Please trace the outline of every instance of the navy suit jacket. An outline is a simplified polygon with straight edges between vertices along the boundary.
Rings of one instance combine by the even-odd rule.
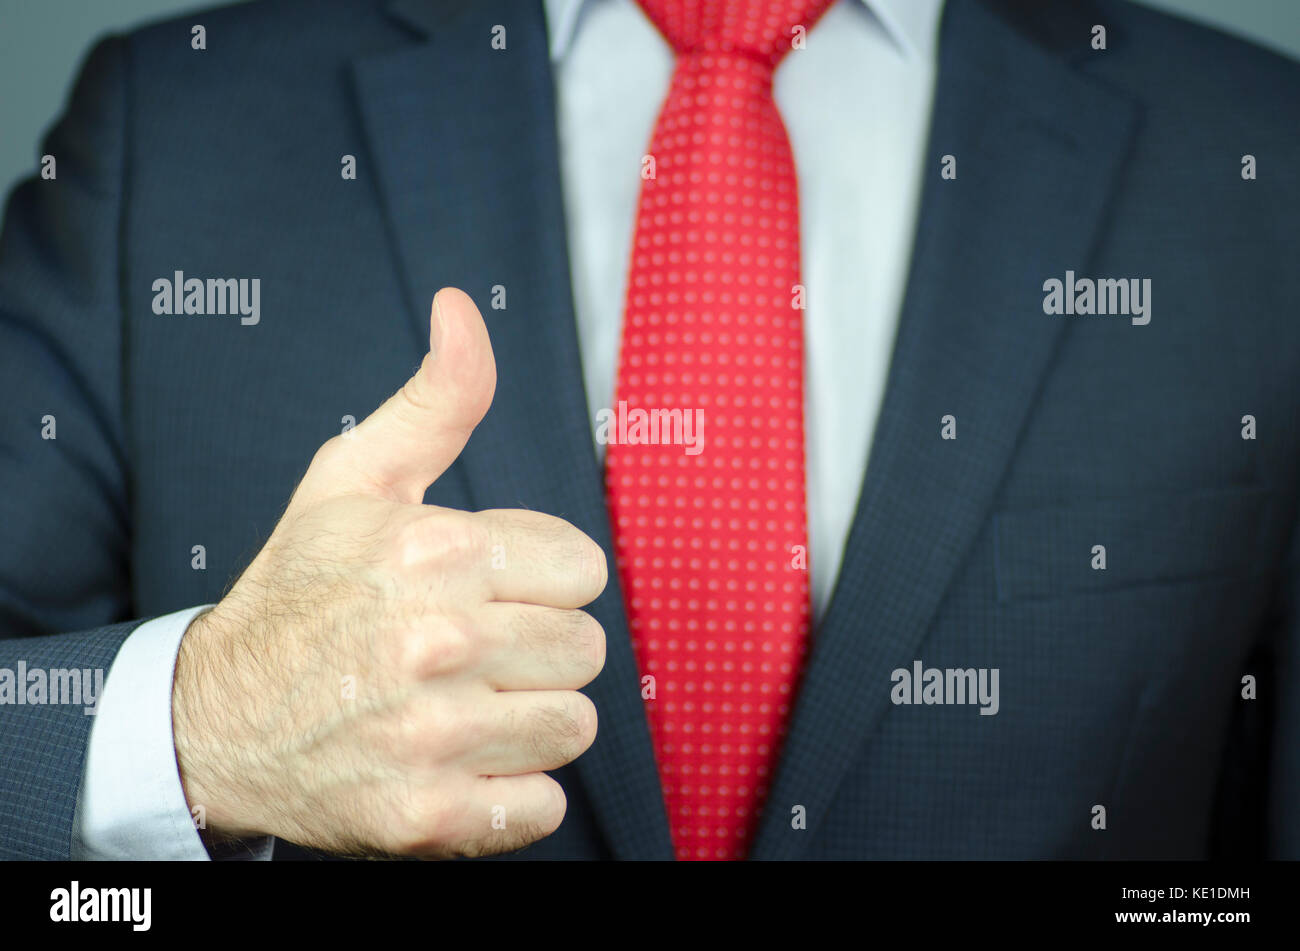
[[[1296,535],[1300,453],[1300,275],[1296,225],[1300,73],[1294,63],[1219,34],[1117,1],[949,0],[942,23],[937,89],[910,279],[871,457],[831,604],[817,630],[753,858],[1192,858],[1229,853],[1300,856],[1300,574]],[[57,157],[57,179],[27,181],[9,197],[0,249],[0,666],[106,667],[139,620],[219,598],[268,535],[318,445],[389,396],[420,362],[432,292],[456,284],[479,299],[500,369],[495,403],[458,462],[428,493],[428,502],[463,508],[527,507],[567,518],[610,550],[610,533],[580,368],[558,168],[553,85],[541,4],[492,0],[304,1],[240,4],[100,42],[43,151]],[[616,577],[592,609],[608,633],[607,667],[588,689],[601,717],[595,746],[558,776],[570,799],[562,827],[519,858],[671,858],[673,853]],[[78,708],[0,706],[0,856],[66,858],[90,721]],[[1045,315],[1043,281],[1066,274],[1152,280],[1152,320]],[[179,270],[190,276],[260,278],[261,320],[154,314],[152,283]],[[893,704],[891,671],[924,665],[1000,670],[1000,709]],[[207,51],[191,50],[191,24],[206,26]],[[57,440],[39,438],[44,416],[57,417]],[[492,49],[493,25],[507,26],[507,50]],[[488,306],[495,284],[507,288],[507,309]],[[1092,25],[1107,27],[1107,49],[1092,49]],[[356,156],[356,180],[340,176],[342,156]],[[1256,156],[1258,179],[1242,178],[1244,154]],[[957,178],[941,177],[944,155],[956,157]],[[1106,546],[1106,570],[1091,568],[1097,544]],[[1245,415],[1256,418],[1257,439],[1242,438]],[[1256,677],[1257,699],[1242,698],[1245,676]],[[201,543],[207,570],[190,566]]]

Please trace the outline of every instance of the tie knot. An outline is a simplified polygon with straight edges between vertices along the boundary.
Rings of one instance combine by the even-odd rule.
[[[800,45],[801,40],[833,0],[639,0],[640,4],[678,56],[702,53],[738,53],[764,62],[773,70],[790,50]]]

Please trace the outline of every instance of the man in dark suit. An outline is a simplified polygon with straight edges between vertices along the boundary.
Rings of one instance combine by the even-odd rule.
[[[1294,318],[1300,72],[1289,61],[1116,0],[759,5],[719,40],[671,3],[259,2],[160,25],[98,45],[45,149],[58,173],[20,185],[9,202],[0,241],[0,854],[12,858],[502,853],[528,858],[1200,858],[1230,850],[1300,856],[1300,337]],[[592,411],[646,393],[639,369],[745,358],[688,400],[663,401],[684,412],[710,399],[694,456],[682,444],[629,453],[626,431],[592,428]],[[602,160],[583,109],[610,108],[611,123],[635,95],[640,62],[660,62],[664,84],[638,103],[664,104],[612,189],[642,197],[634,215],[600,219]],[[827,59],[873,31],[902,57],[891,96],[907,107],[820,115]],[[802,437],[807,411],[807,510],[797,460],[790,479],[711,483],[712,469],[754,471]],[[744,520],[718,518],[697,528],[672,520],[693,507],[788,513],[791,525],[730,546]],[[32,685],[69,670],[108,672],[102,697],[58,703]],[[755,326],[716,272],[769,287],[775,308]],[[690,111],[726,88],[714,116],[723,130],[707,155],[681,131],[712,121]],[[755,209],[733,241],[676,231]],[[621,277],[600,266],[605,233],[622,233]],[[780,270],[782,240],[802,237],[804,270]],[[893,121],[860,152],[848,136],[863,123]],[[750,602],[746,577],[795,593]],[[626,284],[626,325],[601,302]],[[873,165],[871,150],[896,155],[900,181]],[[759,336],[809,369],[747,348]],[[807,402],[747,390],[752,376]],[[789,46],[738,50],[752,33]],[[603,69],[617,94],[592,106]]]

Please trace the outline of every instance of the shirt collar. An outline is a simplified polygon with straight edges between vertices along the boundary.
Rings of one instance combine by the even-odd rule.
[[[937,38],[937,25],[944,0],[842,0],[862,3],[886,32],[903,55],[928,60],[933,60]],[[598,0],[545,0],[545,11],[547,20],[552,63],[564,59],[576,32],[584,4]]]

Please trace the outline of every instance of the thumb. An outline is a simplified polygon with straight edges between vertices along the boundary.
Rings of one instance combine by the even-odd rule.
[[[340,464],[325,463],[332,490],[380,495],[411,503],[421,502],[427,489],[455,461],[492,402],[496,383],[496,367],[486,327],[472,299],[460,289],[444,288],[433,297],[430,325],[430,348],[417,372],[405,385],[349,433],[330,442],[341,441]]]

